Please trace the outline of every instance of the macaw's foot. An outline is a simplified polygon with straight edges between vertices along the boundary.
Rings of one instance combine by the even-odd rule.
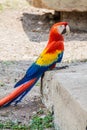
[[[65,69],[69,67],[68,65],[64,65],[66,66],[56,67],[52,70],[58,70]]]

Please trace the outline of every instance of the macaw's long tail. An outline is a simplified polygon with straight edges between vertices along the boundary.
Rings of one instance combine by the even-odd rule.
[[[22,98],[27,94],[37,81],[39,78],[35,78],[30,80],[29,81],[22,85],[21,85],[17,88],[11,93],[7,96],[0,100],[0,107],[7,106],[11,104],[12,102],[16,102],[14,103],[16,104],[21,101]]]

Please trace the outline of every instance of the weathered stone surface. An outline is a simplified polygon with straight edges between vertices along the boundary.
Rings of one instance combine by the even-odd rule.
[[[27,0],[29,3],[31,5],[38,8],[49,8],[41,1],[43,0]]]
[[[27,0],[30,4],[36,7],[45,8],[43,7],[47,8],[45,7],[56,10],[57,11],[83,11],[81,12],[86,11],[87,11],[87,0],[77,0],[79,1],[75,0]]]
[[[43,3],[50,8],[55,10],[58,11],[87,11],[87,0],[77,0],[79,1],[75,0],[42,0]]]
[[[60,130],[86,130],[87,124],[87,62],[85,63],[80,63],[79,65],[75,65],[71,66],[68,68],[64,70],[56,71],[46,72],[42,83],[42,98],[43,102],[51,111],[54,110],[54,120],[56,129],[58,129],[59,126],[60,128]]]

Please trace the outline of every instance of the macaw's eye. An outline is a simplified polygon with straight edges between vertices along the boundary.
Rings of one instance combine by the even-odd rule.
[[[58,25],[58,31],[60,34],[64,34],[66,31],[66,29],[64,25],[60,25],[59,27]]]

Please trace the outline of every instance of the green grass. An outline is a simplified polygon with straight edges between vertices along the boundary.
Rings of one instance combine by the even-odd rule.
[[[29,126],[18,124],[20,123],[15,123],[11,121],[7,121],[9,122],[0,123],[0,129],[5,129],[18,130],[28,130],[29,128]]]
[[[53,117],[51,113],[49,113],[45,116],[41,116],[37,114],[33,116],[33,117],[30,124],[30,130],[43,130],[47,128],[51,128],[54,127],[53,122]]]
[[[46,114],[48,115],[44,115],[43,116],[44,112],[45,111],[41,110],[39,111],[34,115],[29,123],[29,125],[22,125],[22,124],[15,122],[17,123],[10,121],[2,123],[0,123],[0,129],[5,130],[3,129],[16,130],[43,130],[47,128],[53,128],[54,126],[53,121],[53,117],[51,113]]]

